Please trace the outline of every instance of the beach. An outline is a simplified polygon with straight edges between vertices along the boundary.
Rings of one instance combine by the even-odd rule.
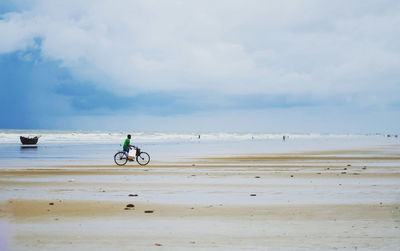
[[[133,162],[121,167],[114,164],[107,154],[115,146],[98,145],[97,154],[90,148],[87,155],[79,155],[70,149],[85,149],[92,142],[60,147],[57,142],[30,152],[14,148],[10,144],[3,146],[11,156],[14,150],[19,157],[1,158],[0,181],[0,226],[1,250],[279,250],[398,250],[400,243],[400,141],[383,138],[364,139],[322,138],[305,140],[289,137],[284,143],[280,138],[255,141],[251,139],[223,142],[199,141],[194,138],[190,141],[175,141],[169,144],[158,144],[153,141],[141,144],[153,157],[149,165],[141,166]],[[50,158],[45,153],[49,151],[62,158]]]
[[[216,251],[253,251],[400,250],[400,0],[319,1],[315,0],[277,1],[267,0],[245,1],[134,1],[128,0],[110,1],[0,0],[0,230],[0,251],[117,251],[121,250]]]

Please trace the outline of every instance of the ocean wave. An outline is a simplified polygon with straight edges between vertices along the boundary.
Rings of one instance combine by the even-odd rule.
[[[237,141],[260,140],[282,140],[284,135],[286,140],[295,139],[315,139],[354,138],[360,138],[383,137],[386,135],[378,134],[337,134],[303,133],[233,133],[225,132],[203,133],[188,133],[154,132],[128,132],[106,131],[69,131],[47,130],[0,130],[0,143],[19,143],[19,136],[40,136],[39,142],[44,143],[100,143],[122,143],[128,133],[132,134],[133,142],[180,142],[203,141]]]

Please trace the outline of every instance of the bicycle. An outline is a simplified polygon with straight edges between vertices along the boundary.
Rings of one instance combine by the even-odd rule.
[[[121,166],[125,165],[128,161],[135,161],[135,158],[130,159],[127,151],[118,151],[114,156],[114,160],[117,165]],[[136,150],[136,154],[135,154],[138,164],[143,166],[148,164],[150,161],[150,156],[148,153],[141,151],[141,149],[137,147],[133,147]],[[129,149],[132,149],[132,146],[131,148]]]

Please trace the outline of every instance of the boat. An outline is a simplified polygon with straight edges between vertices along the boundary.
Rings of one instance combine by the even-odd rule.
[[[20,140],[23,145],[33,145],[37,144],[39,138],[38,136],[32,137],[28,137],[20,136]]]

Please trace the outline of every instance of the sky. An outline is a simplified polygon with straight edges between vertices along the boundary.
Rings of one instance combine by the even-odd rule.
[[[400,115],[400,0],[356,0],[352,1],[304,0],[250,0],[189,1],[175,0],[155,1],[117,0],[58,1],[50,0],[1,0],[0,8],[0,129],[51,129],[96,130],[270,132],[363,133],[395,133],[399,131]]]

